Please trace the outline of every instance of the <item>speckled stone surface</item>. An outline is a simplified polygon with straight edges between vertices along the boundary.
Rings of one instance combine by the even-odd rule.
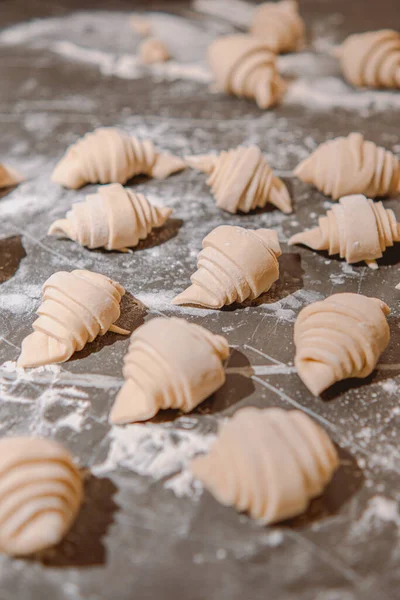
[[[399,430],[400,336],[399,247],[387,251],[377,272],[302,248],[289,248],[285,242],[294,233],[313,224],[331,205],[324,196],[291,176],[291,169],[325,139],[359,129],[367,138],[400,153],[399,93],[353,92],[343,81],[329,49],[353,31],[382,28],[400,29],[400,14],[393,0],[300,1],[312,49],[298,57],[284,57],[282,64],[293,88],[283,105],[265,114],[249,102],[210,93],[204,72],[192,66],[203,57],[205,40],[236,29],[230,23],[240,3],[214,18],[185,2],[139,4],[126,0],[110,2],[3,0],[0,4],[0,161],[8,162],[27,176],[27,182],[0,195],[0,435],[32,434],[53,437],[65,444],[91,473],[87,475],[85,504],[72,531],[59,547],[25,561],[0,557],[0,600],[135,598],[139,599],[238,600],[338,600],[399,598],[400,572],[400,471]],[[87,268],[109,275],[127,288],[119,324],[131,330],[153,316],[181,316],[226,336],[232,348],[224,387],[186,418],[167,411],[148,424],[110,429],[107,414],[122,380],[121,365],[129,340],[110,333],[92,343],[61,367],[22,374],[14,366],[22,339],[29,333],[40,299],[41,285],[54,271]],[[69,241],[46,236],[50,223],[97,186],[69,192],[49,181],[52,168],[70,143],[99,125],[117,125],[179,155],[226,149],[241,143],[257,143],[289,187],[296,211],[289,217],[270,208],[251,215],[230,215],[217,209],[202,174],[187,170],[164,181],[138,179],[129,183],[152,199],[175,210],[167,225],[130,254],[89,251]],[[325,426],[340,449],[341,468],[322,497],[313,502],[306,515],[275,527],[261,528],[233,510],[222,507],[188,480],[187,463],[192,454],[207,447],[221,420],[246,405],[301,407]],[[366,381],[337,384],[320,399],[313,398],[293,371],[293,324],[300,309],[312,301],[343,290],[381,297],[392,309],[389,322],[393,336],[377,370]],[[170,299],[188,285],[204,235],[222,223],[276,228],[282,243],[281,278],[271,291],[251,305],[208,311],[171,306]],[[124,55],[133,55],[140,40],[129,30],[127,17],[133,9],[167,10],[172,16],[158,15],[158,25],[191,50],[185,75],[178,56],[176,77],[162,70],[139,73]],[[384,202],[400,218],[399,197]],[[24,28],[11,28],[30,19],[44,19]],[[185,38],[185,23],[194,29]]]

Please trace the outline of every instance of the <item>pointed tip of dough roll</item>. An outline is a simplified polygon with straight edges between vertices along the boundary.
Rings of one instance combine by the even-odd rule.
[[[283,213],[288,214],[292,213],[293,209],[292,206],[292,202],[287,188],[283,181],[275,177],[275,185],[272,187],[269,202],[281,210]]]
[[[72,239],[72,234],[71,227],[70,223],[68,219],[59,219],[50,225],[48,230],[47,235],[52,236],[64,236]]]
[[[185,161],[188,166],[194,169],[202,172],[208,174],[212,172],[215,166],[218,156],[214,154],[206,154],[202,155],[196,155],[185,156]]]
[[[201,287],[195,284],[193,284],[183,292],[177,296],[172,300],[172,303],[178,305],[195,305],[201,307],[215,309],[221,308],[223,305],[215,296],[208,291]]]
[[[288,245],[291,246],[300,244],[306,246],[315,250],[321,250],[325,249],[322,239],[321,232],[319,227],[315,227],[315,228],[298,233],[292,236],[288,241]]]
[[[17,362],[17,367],[28,368],[33,368],[50,364],[64,362],[72,355],[68,353],[67,347],[61,342],[39,331],[35,331],[24,339],[22,343],[21,352]]]
[[[117,396],[111,410],[109,419],[112,424],[121,425],[136,422],[145,421],[155,416],[158,412],[158,408],[155,404],[154,400],[146,397],[141,388],[137,386],[133,380],[127,380],[122,387]]]
[[[16,170],[6,165],[0,163],[0,188],[7,187],[11,187],[17,185],[26,179]]]
[[[334,371],[330,366],[318,361],[297,359],[295,362],[298,374],[304,384],[314,396],[318,396],[336,382]]]
[[[82,187],[85,183],[80,174],[80,168],[78,163],[69,157],[63,157],[57,164],[54,169],[51,176],[52,181],[66,188],[75,189]]]
[[[312,163],[312,155],[299,163],[293,172],[296,177],[305,183],[313,183],[314,169]]]
[[[158,217],[156,227],[161,227],[168,219],[172,213],[173,209],[169,207],[157,207],[157,215]]]
[[[158,179],[165,179],[170,175],[174,173],[178,172],[186,168],[186,164],[184,160],[167,152],[160,152],[157,156],[151,170],[151,176]]]

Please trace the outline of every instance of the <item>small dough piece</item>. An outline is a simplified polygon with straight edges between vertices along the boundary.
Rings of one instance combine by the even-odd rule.
[[[98,335],[104,335],[108,330],[125,335],[131,333],[112,324],[120,318],[120,301],[125,292],[123,287],[106,276],[85,270],[75,270],[71,272],[61,271],[53,274],[45,283],[43,287],[43,301],[36,313],[40,316],[33,324],[34,332],[26,337],[22,343],[21,354],[17,363],[19,367],[36,367],[53,363],[65,362],[77,351],[81,350],[88,342],[92,342]]]
[[[256,230],[246,229],[236,226],[219,226],[209,233],[203,240],[203,250],[199,253],[197,263],[198,269],[191,277],[192,285],[173,300],[173,304],[192,304],[207,308],[219,309],[234,302],[241,303],[245,300],[253,300],[270,289],[272,285],[279,277],[279,267],[278,258],[281,254],[281,250],[276,232],[269,229],[260,229]]]
[[[68,188],[77,189],[88,183],[124,183],[138,174],[142,174],[161,179],[185,168],[185,161],[166,152],[159,153],[155,148],[151,140],[140,140],[136,137],[114,128],[98,128],[85,136],[69,147],[64,156],[55,167],[52,176],[53,181]]]
[[[14,186],[24,181],[24,177],[15,170],[8,166],[4,164],[0,163],[0,189],[3,188]]]
[[[110,416],[111,423],[122,424],[150,419],[161,409],[179,409],[185,413],[189,412],[223,385],[225,381],[225,374],[222,362],[229,354],[229,345],[224,337],[213,334],[203,327],[178,318],[155,318],[141,326],[132,334],[129,349],[124,361],[123,371],[125,382],[118,394]]]
[[[186,161],[189,166],[209,174],[207,183],[211,188],[218,207],[231,213],[235,213],[239,211],[246,213],[257,208],[262,208],[269,202],[285,213],[292,213],[292,203],[287,189],[283,181],[274,175],[272,170],[263,156],[260,149],[256,146],[245,147],[240,146],[226,152],[222,152],[218,155],[206,155],[187,157]]]
[[[209,47],[208,52],[209,63],[215,77],[217,88],[226,93],[255,100],[260,109],[267,109],[277,104],[286,89],[286,85],[278,72],[276,65],[276,56],[270,51],[268,44],[249,35],[243,34],[235,34],[217,38]]]
[[[278,408],[258,409],[253,406],[238,410],[231,419],[221,427],[218,437],[207,455],[195,458],[190,465],[193,474],[220,503],[226,506],[233,506],[240,512],[244,511],[263,524],[270,524],[294,517],[304,512],[312,499],[320,495],[331,479],[339,464],[338,454],[327,433],[309,416],[298,410],[286,411]]]
[[[148,236],[152,229],[160,227],[164,224],[172,212],[171,208],[154,206],[141,194],[137,194],[119,184],[111,184],[99,188],[97,193],[86,196],[85,201],[73,204],[72,208],[67,214],[65,219],[60,219],[54,222],[48,231],[48,235],[59,235],[68,237],[82,245],[92,249],[102,247],[108,250],[115,250],[126,251],[129,247],[134,247]]]
[[[381,30],[377,31],[350,35],[336,51],[344,76],[348,82],[358,87],[377,88],[400,89],[400,34],[393,30]]]
[[[304,182],[313,184],[320,191],[336,200],[343,196],[351,194],[364,194],[372,198],[395,195],[400,191],[400,162],[394,154],[370,141],[366,141],[360,133],[352,133],[347,137],[339,137],[322,144],[306,159],[299,164],[294,172],[297,177]]]
[[[132,15],[130,19],[130,25],[133,31],[142,37],[146,37],[150,36],[152,32],[151,29],[151,24],[149,20],[144,17],[137,15]]]
[[[271,51],[277,54],[297,51],[303,48],[305,43],[304,38],[305,27],[304,22],[299,14],[298,7],[298,2],[295,0],[283,0],[279,2],[267,2],[259,5],[255,11],[251,28],[251,33],[262,40],[269,47]]]
[[[365,261],[370,268],[378,269],[376,259],[381,258],[385,249],[400,241],[400,223],[397,223],[395,215],[392,210],[384,208],[382,202],[374,202],[362,195],[354,195],[341,198],[338,204],[328,211],[325,217],[319,217],[319,227],[296,234],[289,239],[288,245],[303,244],[315,250],[327,250],[330,255],[338,254],[350,264]]]
[[[0,439],[0,551],[12,556],[26,556],[58,544],[68,532],[78,513],[82,501],[83,493],[82,479],[70,453],[57,443],[49,439],[16,437]]]
[[[312,304],[301,310],[296,321],[294,331],[294,342],[296,347],[295,364],[300,378],[313,395],[317,396],[336,382],[350,378],[366,378],[375,368],[380,356],[390,341],[390,332],[386,317],[390,312],[389,307],[381,300],[354,293],[342,293],[330,296],[324,300]]]
[[[153,37],[149,37],[142,41],[139,47],[139,55],[141,60],[144,64],[148,64],[161,63],[166,62],[170,58],[170,54],[166,45],[162,40]]]

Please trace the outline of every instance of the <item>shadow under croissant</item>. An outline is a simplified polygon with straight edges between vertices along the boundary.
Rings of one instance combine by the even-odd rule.
[[[148,308],[127,291],[122,298],[120,306],[121,312],[121,318],[114,324],[116,325],[131,332],[131,333],[144,323]],[[94,341],[89,343],[80,351],[74,353],[68,362],[83,359],[90,355],[98,352],[105,347],[124,340],[130,337],[109,331],[105,335],[97,337]]]
[[[109,528],[114,521],[114,515],[119,508],[113,499],[118,489],[109,478],[98,478],[90,473],[85,482],[85,494],[82,507],[72,528],[63,541],[56,547],[43,551],[39,557],[41,562],[46,566],[56,567],[87,566],[102,565],[106,563],[106,551],[104,540]]]
[[[22,242],[22,236],[18,235],[0,239],[0,285],[13,277],[18,269],[22,259],[26,257],[26,252]]]

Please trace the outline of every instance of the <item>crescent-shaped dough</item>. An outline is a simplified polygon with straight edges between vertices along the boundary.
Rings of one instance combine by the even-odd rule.
[[[395,215],[392,210],[384,208],[382,202],[374,202],[362,195],[352,195],[340,199],[339,203],[327,212],[326,216],[319,218],[319,227],[296,234],[289,239],[288,245],[303,244],[315,250],[327,250],[330,255],[338,254],[350,264],[365,261],[370,268],[377,269],[376,259],[381,258],[385,249],[400,241],[400,223],[397,223]]]
[[[326,195],[336,200],[345,195],[361,193],[373,198],[377,197],[395,195],[400,191],[400,163],[396,156],[391,152],[369,141],[364,140],[363,136],[358,133],[352,133],[347,137],[339,137],[322,144],[305,160],[298,165],[294,172],[297,177],[306,183],[311,183]]]
[[[199,253],[197,263],[198,269],[191,277],[192,285],[173,300],[173,304],[192,304],[208,308],[221,308],[234,302],[242,302],[247,299],[252,300],[269,290],[274,282],[279,278],[279,267],[278,258],[281,254],[281,250],[276,232],[268,229],[251,230],[235,226],[219,226],[209,233],[203,240],[203,250]]]
[[[185,168],[185,161],[166,152],[159,153],[155,148],[151,140],[140,140],[136,137],[114,128],[99,128],[87,134],[69,147],[64,156],[55,167],[52,176],[52,180],[68,188],[76,189],[88,183],[124,183],[138,174],[142,174],[161,179]]]
[[[278,54],[282,53],[298,51],[304,46],[304,35],[305,27],[303,19],[299,15],[297,0],[282,0],[279,2],[265,2],[258,6],[254,13],[251,29],[251,33],[262,40],[269,47],[271,51]]]
[[[48,231],[48,235],[60,235],[68,237],[82,245],[92,249],[102,247],[108,250],[116,250],[125,251],[131,247],[135,247],[139,242],[147,237],[153,228],[161,227],[166,221],[172,212],[170,208],[153,206],[142,194],[137,194],[119,184],[111,184],[99,188],[97,193],[86,196],[85,202],[75,203],[67,214],[65,219],[60,219],[54,222]]]
[[[104,335],[108,330],[125,335],[131,333],[112,324],[120,317],[120,301],[125,292],[124,288],[104,275],[84,270],[75,270],[71,272],[61,271],[53,274],[45,283],[43,287],[43,301],[36,313],[40,316],[33,324],[34,332],[26,337],[22,343],[21,354],[17,363],[19,367],[36,367],[47,364],[65,362],[77,351],[81,350],[87,343],[92,341],[99,335]]]
[[[222,152],[218,155],[203,155],[186,157],[187,164],[192,167],[208,174],[207,184],[210,186],[218,207],[231,213],[235,213],[239,211],[246,213],[257,208],[264,208],[268,202],[286,213],[292,213],[292,203],[287,189],[283,181],[274,175],[272,170],[263,155],[259,147],[255,146],[246,147],[240,146],[226,152]]]
[[[354,34],[348,37],[336,52],[339,59],[343,73],[348,82],[358,87],[379,88],[400,89],[400,34],[393,30],[381,30],[359,34]]]
[[[60,444],[48,439],[16,437],[0,439],[0,551],[10,555],[28,555],[57,544],[62,540],[75,520],[81,504],[83,493],[82,480],[71,455]]]
[[[209,47],[208,54],[209,63],[214,75],[218,89],[226,93],[255,100],[260,109],[267,109],[278,103],[286,88],[286,84],[280,76],[276,66],[276,57],[270,50],[268,44],[249,35],[243,34],[235,34],[217,38]]]
[[[287,411],[277,408],[260,409],[249,407],[240,410],[222,427],[216,441],[207,455],[195,458],[191,464],[192,472],[218,501],[225,506],[233,506],[239,511],[245,511],[253,518],[264,524],[275,523],[299,515],[305,511],[311,499],[320,495],[331,479],[339,464],[337,452],[326,432],[313,420],[303,412],[297,410]]]
[[[225,381],[225,374],[222,362],[229,354],[229,346],[225,338],[213,334],[202,327],[177,318],[156,318],[139,327],[132,335],[128,352],[125,357],[123,372],[126,381],[118,394],[109,419],[112,423],[121,424],[150,419],[161,409],[178,409],[184,412],[189,412],[223,385]]]
[[[391,310],[382,300],[352,293],[342,293],[330,296],[324,300],[312,304],[301,310],[296,321],[294,331],[294,341],[296,348],[295,363],[300,379],[316,397],[336,382],[350,378],[365,378],[374,370],[380,356],[390,341],[390,332],[386,317]]]
[[[15,170],[8,166],[4,164],[0,163],[0,189],[2,188],[14,186],[24,181],[24,177]]]

